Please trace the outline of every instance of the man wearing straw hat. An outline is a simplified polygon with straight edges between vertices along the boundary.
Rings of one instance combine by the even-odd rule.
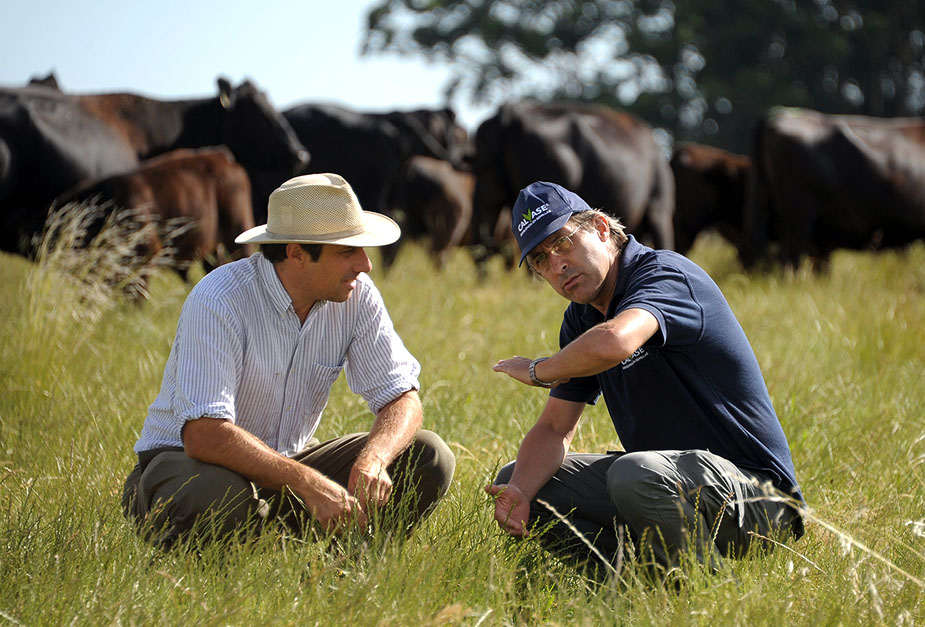
[[[400,237],[399,227],[387,216],[362,210],[350,185],[336,174],[313,174],[290,179],[269,196],[267,224],[245,231],[235,242],[260,244],[261,252],[214,270],[194,287],[183,306],[161,386],[134,449],[139,461],[125,483],[122,507],[150,539],[163,548],[189,536],[211,539],[278,517],[299,530],[313,528],[302,523],[312,521],[327,532],[339,532],[353,524],[367,530],[376,510],[385,509],[392,521],[410,530],[448,490],[456,460],[442,438],[422,428],[422,408],[417,392],[420,367],[396,333],[377,289],[367,275],[372,265],[363,247],[388,245]],[[375,418],[369,432],[352,434],[321,442],[314,438],[333,383],[343,369],[350,388],[364,398]]]

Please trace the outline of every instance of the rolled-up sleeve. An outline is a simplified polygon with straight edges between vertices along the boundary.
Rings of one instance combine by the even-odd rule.
[[[239,379],[242,359],[241,333],[234,328],[235,322],[229,312],[209,298],[190,298],[186,304],[178,331],[174,349],[175,366],[174,393],[170,401],[172,413],[178,420],[177,428],[181,429],[186,421],[202,417],[209,417],[235,421],[235,395]]]
[[[360,299],[360,318],[346,357],[345,370],[349,387],[364,398],[372,412],[376,414],[387,404],[408,390],[419,389],[420,364],[407,349],[395,330],[378,289],[370,282],[366,282],[363,289],[356,294]]]

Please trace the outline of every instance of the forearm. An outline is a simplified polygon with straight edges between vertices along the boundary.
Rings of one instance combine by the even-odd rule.
[[[620,351],[610,350],[608,343],[611,338],[605,333],[595,332],[591,329],[559,351],[538,362],[533,369],[538,380],[545,382],[551,382],[595,375],[610,369],[618,364],[627,357]]]
[[[187,422],[183,432],[184,448],[190,457],[199,461],[225,467],[248,479],[261,487],[273,490],[281,490],[286,486],[304,498],[316,491],[329,480],[319,472],[282,455],[268,446],[254,435],[227,421],[207,418]]]
[[[613,368],[629,357],[658,330],[658,322],[652,314],[642,309],[630,309],[609,320],[592,327],[549,358],[536,364],[534,371],[539,380],[548,382],[579,377],[592,376]]]
[[[548,482],[561,466],[570,445],[571,433],[564,435],[556,431],[549,424],[537,423],[526,435],[518,452],[513,474],[508,484],[516,486],[528,500],[532,500],[543,486]]]
[[[369,433],[367,443],[359,454],[356,465],[361,465],[375,461],[387,467],[410,445],[422,423],[422,409],[419,397],[415,390],[409,390],[381,409],[378,413]]]

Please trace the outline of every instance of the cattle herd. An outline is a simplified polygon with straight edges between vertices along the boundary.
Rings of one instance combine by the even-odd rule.
[[[0,250],[30,255],[50,213],[75,205],[133,209],[136,221],[161,226],[184,219],[190,226],[170,242],[176,267],[184,275],[190,263],[199,260],[219,261],[252,252],[235,247],[235,235],[265,221],[268,193],[294,174],[329,171],[341,174],[352,184],[364,208],[395,216],[407,238],[425,238],[439,267],[453,247],[468,246],[478,262],[500,253],[510,266],[513,256],[509,208],[519,189],[536,180],[555,181],[575,191],[592,205],[620,217],[630,232],[653,246],[687,252],[700,231],[713,228],[735,245],[746,268],[773,258],[795,268],[806,255],[823,264],[835,248],[870,249],[903,245],[925,236],[925,121],[921,118],[878,118],[824,114],[806,109],[772,108],[755,123],[749,156],[698,144],[679,143],[668,160],[647,123],[629,114],[590,104],[520,102],[503,105],[469,137],[450,109],[368,113],[328,105],[304,104],[279,112],[250,80],[235,87],[220,77],[215,97],[168,101],[128,93],[72,94],[61,90],[54,75],[22,86],[0,88],[0,207],[6,226],[0,234]],[[383,250],[383,263],[388,268],[398,251],[396,245]],[[153,235],[149,252],[167,245]]]

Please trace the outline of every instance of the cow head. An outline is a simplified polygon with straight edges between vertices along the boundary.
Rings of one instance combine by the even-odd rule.
[[[248,168],[283,170],[293,174],[300,173],[309,160],[308,153],[285,118],[272,106],[266,96],[249,81],[245,81],[234,89],[225,78],[218,78],[219,100],[224,111],[222,126],[222,142],[230,148],[238,161]]]
[[[405,159],[414,155],[421,155],[448,161],[457,169],[464,170],[471,166],[471,162],[472,148],[466,130],[456,122],[455,112],[450,107],[438,110],[422,109],[410,111],[395,111],[386,115],[386,119],[394,125],[402,142],[402,149]]]

